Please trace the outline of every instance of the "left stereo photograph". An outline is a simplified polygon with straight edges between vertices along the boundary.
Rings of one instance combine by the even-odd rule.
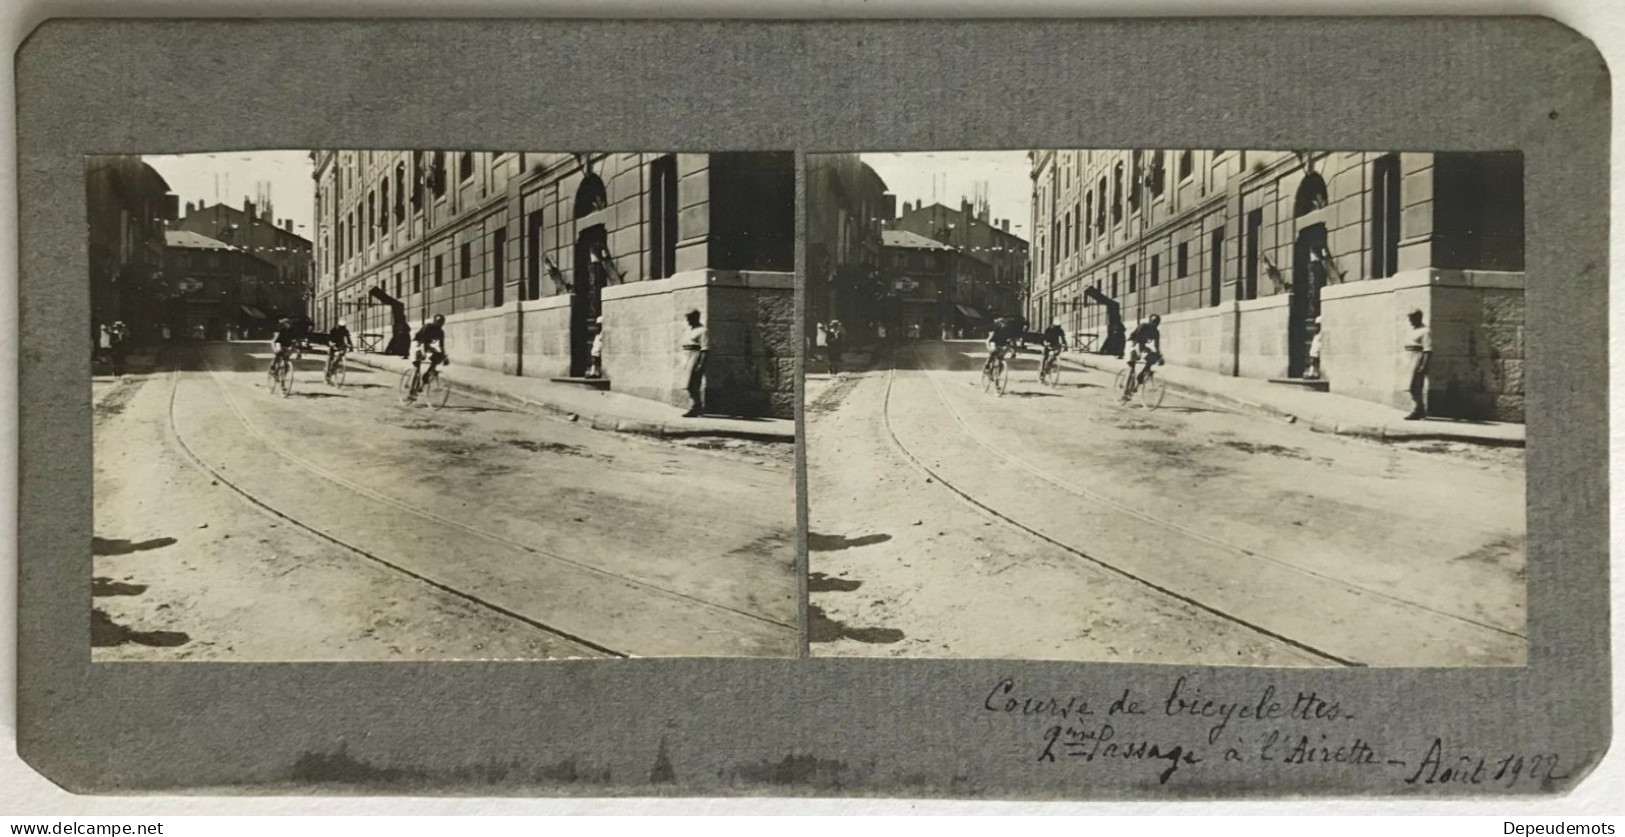
[[[485,660],[621,657],[799,657],[795,474],[795,166],[793,153],[575,153],[395,150],[282,150],[86,158],[95,506],[90,651],[95,662]]]

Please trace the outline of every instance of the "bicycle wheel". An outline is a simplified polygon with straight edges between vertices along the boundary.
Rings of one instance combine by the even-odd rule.
[[[1127,394],[1130,378],[1130,369],[1126,367],[1117,374],[1114,380],[1114,397],[1120,403],[1126,403],[1128,399]]]
[[[450,388],[445,382],[438,371],[424,380],[422,395],[426,403],[434,410],[438,410],[444,407],[449,400]]]
[[[281,395],[285,398],[292,394],[294,386],[294,376],[291,362],[283,364],[279,371],[279,379]]]
[[[992,389],[994,380],[994,373],[992,365],[984,365],[982,372],[982,386],[985,393]]]
[[[1040,374],[1040,382],[1052,388],[1058,387],[1060,368],[1057,361],[1051,359],[1043,368]]]
[[[344,382],[346,373],[346,365],[341,361],[330,365],[327,372],[326,379],[328,384],[336,388],[341,388]]]
[[[416,369],[410,367],[404,370],[400,379],[399,387],[402,403],[409,405],[415,400],[416,394],[413,390],[414,381]]]
[[[1008,384],[1009,372],[1009,365],[1002,361],[997,366],[995,370],[995,387],[999,396],[1002,396],[1005,392]]]
[[[1153,374],[1148,376],[1145,380],[1141,382],[1138,388],[1138,394],[1142,405],[1151,410],[1157,409],[1161,404],[1165,395],[1165,385]]]
[[[267,387],[270,391],[274,392],[278,390],[280,385],[278,373],[279,367],[278,362],[274,361],[267,370]]]

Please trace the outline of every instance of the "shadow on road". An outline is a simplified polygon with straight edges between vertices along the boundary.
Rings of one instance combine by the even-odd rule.
[[[91,647],[112,647],[128,644],[134,644],[152,647],[177,647],[191,641],[190,636],[182,632],[170,631],[137,631],[116,623],[105,612],[99,609],[93,609],[91,624]]]
[[[135,542],[125,539],[107,539],[99,537],[93,537],[93,555],[102,556],[111,556],[122,555],[166,547],[177,543],[176,539],[171,537],[164,537]]]
[[[119,582],[114,582],[110,577],[93,577],[92,590],[93,597],[101,597],[139,595],[148,589],[148,585],[131,584]]]
[[[809,551],[837,551],[885,542],[891,539],[890,534],[873,534],[850,538],[843,536],[835,536],[809,532],[808,537]]]
[[[1060,397],[1058,393],[1039,391],[1012,391],[1008,390],[1004,394],[1005,397],[1026,398]]]
[[[906,638],[902,630],[888,628],[852,628],[841,622],[828,618],[822,609],[810,604],[807,612],[808,642],[821,643],[833,642],[843,638],[870,644],[889,644],[898,642]]]
[[[834,578],[820,572],[814,572],[809,575],[808,592],[849,592],[857,589],[862,586],[863,581],[852,579]]]

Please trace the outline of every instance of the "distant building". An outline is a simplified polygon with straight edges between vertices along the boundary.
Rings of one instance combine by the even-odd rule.
[[[1071,331],[1105,335],[1102,307],[1084,304],[1089,286],[1119,303],[1128,326],[1153,313],[1162,315],[1161,333],[1169,362],[1231,375],[1315,386],[1401,408],[1410,406],[1400,384],[1406,311],[1419,307],[1432,328],[1434,351],[1429,379],[1430,412],[1445,417],[1523,421],[1524,208],[1522,155],[1515,153],[1312,153],[1196,150],[1189,151],[1032,151],[1034,252],[1028,314],[1037,323],[1059,315]],[[1320,380],[1303,380],[1317,321],[1322,332]]]
[[[845,325],[849,340],[863,341],[873,337],[887,304],[887,290],[880,274],[882,224],[895,215],[895,200],[878,174],[855,154],[818,154],[808,156],[805,247],[808,283],[807,310],[803,325],[806,336],[812,336],[818,324],[838,319]]]
[[[1021,297],[1025,287],[1027,274],[1028,242],[1010,231],[1010,219],[991,220],[987,204],[974,205],[968,200],[961,200],[959,209],[952,209],[940,203],[914,205],[905,202],[901,215],[888,226],[893,229],[911,232],[953,247],[963,254],[987,264],[990,268],[985,285],[958,287],[959,296],[965,304],[975,306],[988,316],[1023,314]],[[988,323],[977,323],[978,329]]]
[[[168,290],[159,302],[162,313],[159,321],[170,326],[176,337],[189,337],[201,326],[205,339],[269,338],[279,317],[298,315],[303,309],[304,290],[283,279],[277,265],[245,250],[187,230],[172,230],[166,233],[165,284]]]
[[[790,153],[602,154],[374,151],[314,151],[316,187],[316,319],[322,327],[348,316],[352,333],[386,342],[392,331],[391,309],[374,291],[401,305],[414,326],[435,313],[447,316],[447,348],[457,363],[528,376],[572,379],[586,372],[595,319],[601,317],[606,337],[602,362],[612,390],[675,404],[686,404],[679,342],[684,311],[698,309],[709,328],[711,345],[705,395],[709,410],[725,413],[790,417],[794,408],[796,341],[794,319],[794,157]]]
[[[888,324],[899,335],[924,339],[941,339],[958,335],[975,336],[988,321],[988,315],[980,306],[986,305],[986,298],[978,295],[991,285],[992,265],[966,255],[954,247],[914,233],[900,230],[887,230],[882,233],[882,274],[893,302],[887,313]]]
[[[196,233],[227,244],[272,264],[276,269],[276,282],[301,289],[301,297],[307,299],[314,296],[313,242],[294,232],[293,222],[287,219],[277,220],[269,204],[260,206],[246,199],[240,209],[218,203],[211,205],[187,203],[185,216],[172,223],[171,228]],[[281,312],[302,316],[308,315],[306,302],[302,301]]]
[[[125,321],[135,342],[145,342],[157,336],[159,326],[155,300],[160,294],[165,251],[165,224],[176,215],[176,200],[165,180],[153,167],[132,155],[88,157],[86,173],[89,271],[92,338],[100,326]]]

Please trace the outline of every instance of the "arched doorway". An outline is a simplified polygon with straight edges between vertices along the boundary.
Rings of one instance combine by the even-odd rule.
[[[603,260],[608,257],[606,227],[601,223],[594,223],[590,226],[577,228],[573,257],[570,341],[570,377],[583,377],[591,364],[592,325],[602,314],[602,289],[607,282],[609,271]],[[590,164],[574,197],[573,217],[579,224],[607,207],[607,193],[603,181],[591,171]]]
[[[1328,253],[1328,233],[1324,222],[1311,217],[1328,206],[1328,193],[1324,179],[1317,173],[1310,171],[1299,185],[1294,204],[1294,217],[1299,220],[1294,250],[1292,281],[1290,293],[1287,377],[1302,378],[1308,368],[1310,350],[1318,325],[1320,314],[1320,290],[1325,283],[1327,267],[1323,259]]]

